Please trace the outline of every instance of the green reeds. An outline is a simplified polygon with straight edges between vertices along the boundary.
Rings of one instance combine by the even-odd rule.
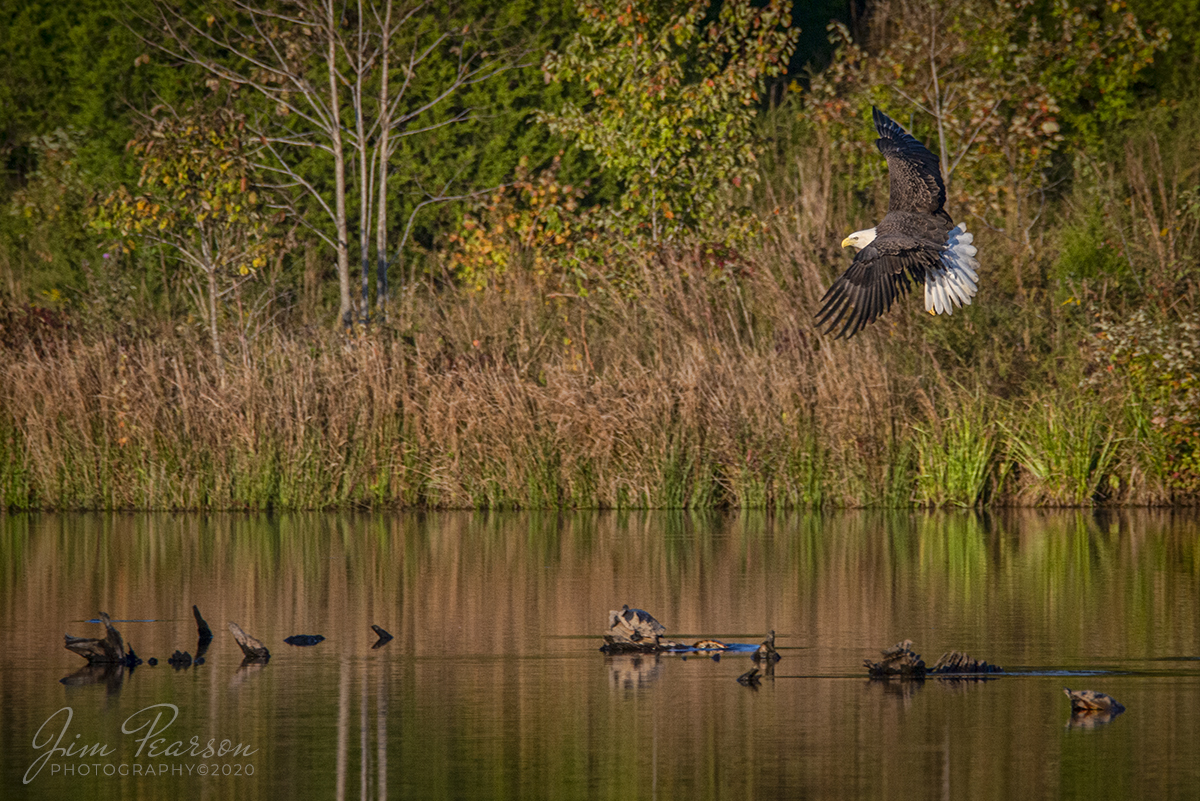
[[[1012,456],[1020,467],[1019,499],[1035,505],[1062,506],[1088,506],[1103,500],[1108,492],[1121,439],[1112,423],[1110,412],[1104,405],[1086,397],[1056,398],[1029,400],[1019,423],[1008,430]]]
[[[914,425],[917,471],[915,501],[921,505],[972,507],[986,503],[992,490],[998,442],[996,428],[984,403],[977,397],[954,406],[943,421],[933,420],[924,425]]]

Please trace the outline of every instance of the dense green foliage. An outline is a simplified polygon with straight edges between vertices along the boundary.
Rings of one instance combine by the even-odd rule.
[[[757,9],[746,0],[726,0],[711,21],[707,1],[629,4],[620,0],[581,0],[578,12],[585,25],[562,52],[550,52],[543,65],[548,80],[581,84],[590,100],[584,105],[567,102],[559,113],[539,113],[540,120],[587,151],[595,153],[601,168],[621,178],[622,190],[612,228],[656,242],[672,239],[679,230],[704,228],[707,235],[722,228],[727,211],[720,202],[730,187],[750,186],[758,180],[753,123],[764,80],[784,73],[797,37],[781,1]]]

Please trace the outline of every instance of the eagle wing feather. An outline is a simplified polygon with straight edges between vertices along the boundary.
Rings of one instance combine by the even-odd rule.
[[[933,214],[943,209],[946,194],[938,160],[924,145],[876,107],[872,109],[876,129],[881,138],[875,143],[887,161],[889,176],[889,212],[903,211]]]
[[[911,281],[923,281],[926,268],[936,269],[940,262],[940,252],[925,240],[899,235],[886,235],[878,238],[857,253],[850,267],[828,289],[821,301],[822,305],[816,317],[816,324],[830,334],[841,325],[841,329],[835,338],[852,336],[888,310],[897,297],[908,293]]]

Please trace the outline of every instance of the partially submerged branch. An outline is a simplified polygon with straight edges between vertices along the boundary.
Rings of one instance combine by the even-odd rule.
[[[228,627],[244,654],[247,661],[267,661],[270,657],[270,652],[262,642],[248,634],[233,622],[229,622]]]

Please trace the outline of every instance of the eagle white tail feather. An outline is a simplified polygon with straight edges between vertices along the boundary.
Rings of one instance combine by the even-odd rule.
[[[967,232],[965,223],[961,223],[949,232],[946,245],[941,256],[942,266],[936,270],[927,270],[925,278],[925,307],[928,312],[952,314],[955,305],[962,306],[969,305],[977,291],[979,262],[976,258],[977,250],[972,244],[973,235]]]

